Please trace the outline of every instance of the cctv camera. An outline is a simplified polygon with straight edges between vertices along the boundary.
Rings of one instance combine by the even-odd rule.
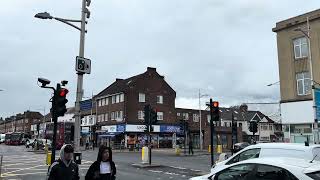
[[[64,86],[68,84],[68,81],[66,80],[62,80],[61,83],[62,86]]]
[[[50,84],[50,81],[48,79],[42,78],[38,78],[38,82],[42,83],[42,87],[44,87],[49,84]]]

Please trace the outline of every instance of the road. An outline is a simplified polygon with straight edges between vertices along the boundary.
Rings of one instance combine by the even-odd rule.
[[[141,162],[141,152],[113,152],[113,158],[116,164],[117,170],[117,179],[123,179],[142,180],[151,179],[164,180],[173,179],[177,180],[188,179],[191,177],[199,175],[209,171],[210,167],[210,156],[206,155],[184,156],[175,156],[173,150],[157,150],[152,153],[153,157],[152,159],[154,163],[162,166],[155,168],[138,168],[131,165],[133,164]],[[12,146],[0,145],[0,154],[3,155],[2,175],[3,179],[10,180],[16,179],[31,180],[41,180],[45,179],[48,167],[45,163],[45,154],[37,154],[33,152],[28,152],[24,146]],[[83,179],[89,167],[96,158],[97,156],[97,148],[95,151],[89,150],[83,152],[82,164],[80,166],[80,171],[81,179]]]

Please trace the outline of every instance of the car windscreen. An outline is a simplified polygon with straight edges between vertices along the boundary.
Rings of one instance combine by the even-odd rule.
[[[320,180],[320,171],[315,171],[317,172],[307,173],[306,175],[315,180]]]

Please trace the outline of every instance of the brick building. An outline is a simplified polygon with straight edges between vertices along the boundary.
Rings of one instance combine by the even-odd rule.
[[[171,148],[178,144],[184,144],[184,130],[181,126],[181,121],[187,121],[189,126],[187,138],[192,138],[195,147],[199,148],[200,131],[199,130],[199,110],[178,108],[175,107],[175,103],[176,93],[165,80],[164,77],[158,74],[155,68],[148,67],[146,72],[126,79],[116,79],[116,81],[93,97],[93,102],[90,100],[83,101],[81,106],[82,120],[82,138],[95,139],[97,143],[112,143],[113,146],[119,145],[122,140],[126,146],[134,145],[137,141],[142,145],[147,139],[144,122],[144,106],[149,104],[157,110],[158,120],[158,124],[153,126],[152,141],[155,147],[166,147]],[[254,111],[250,111],[245,114],[233,109],[227,108],[220,108],[221,118],[221,123],[215,123],[215,142],[222,144],[225,149],[231,149],[231,127],[232,113],[238,126],[238,141],[248,140],[252,136],[248,129],[248,121],[252,120],[261,121],[264,116],[261,112]],[[203,147],[207,148],[210,142],[210,124],[208,123],[210,119],[209,111],[203,110],[201,116],[203,139]],[[257,141],[260,138],[256,137]]]
[[[0,131],[1,133],[14,132],[24,132],[27,134],[33,135],[32,134],[31,127],[33,123],[37,121],[41,121],[43,118],[42,114],[41,114],[38,112],[29,111],[25,111],[22,115],[21,113],[15,115],[4,119],[4,121],[0,122]]]

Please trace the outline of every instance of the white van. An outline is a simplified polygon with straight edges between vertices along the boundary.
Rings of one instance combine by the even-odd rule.
[[[0,144],[5,142],[5,134],[0,134]]]
[[[304,144],[290,143],[260,143],[262,144],[251,145],[238,152],[226,160],[218,163],[213,166],[211,170],[211,172],[212,172],[230,165],[241,161],[254,158],[269,157],[291,157],[302,159],[320,161],[320,145],[315,145],[305,146]]]

